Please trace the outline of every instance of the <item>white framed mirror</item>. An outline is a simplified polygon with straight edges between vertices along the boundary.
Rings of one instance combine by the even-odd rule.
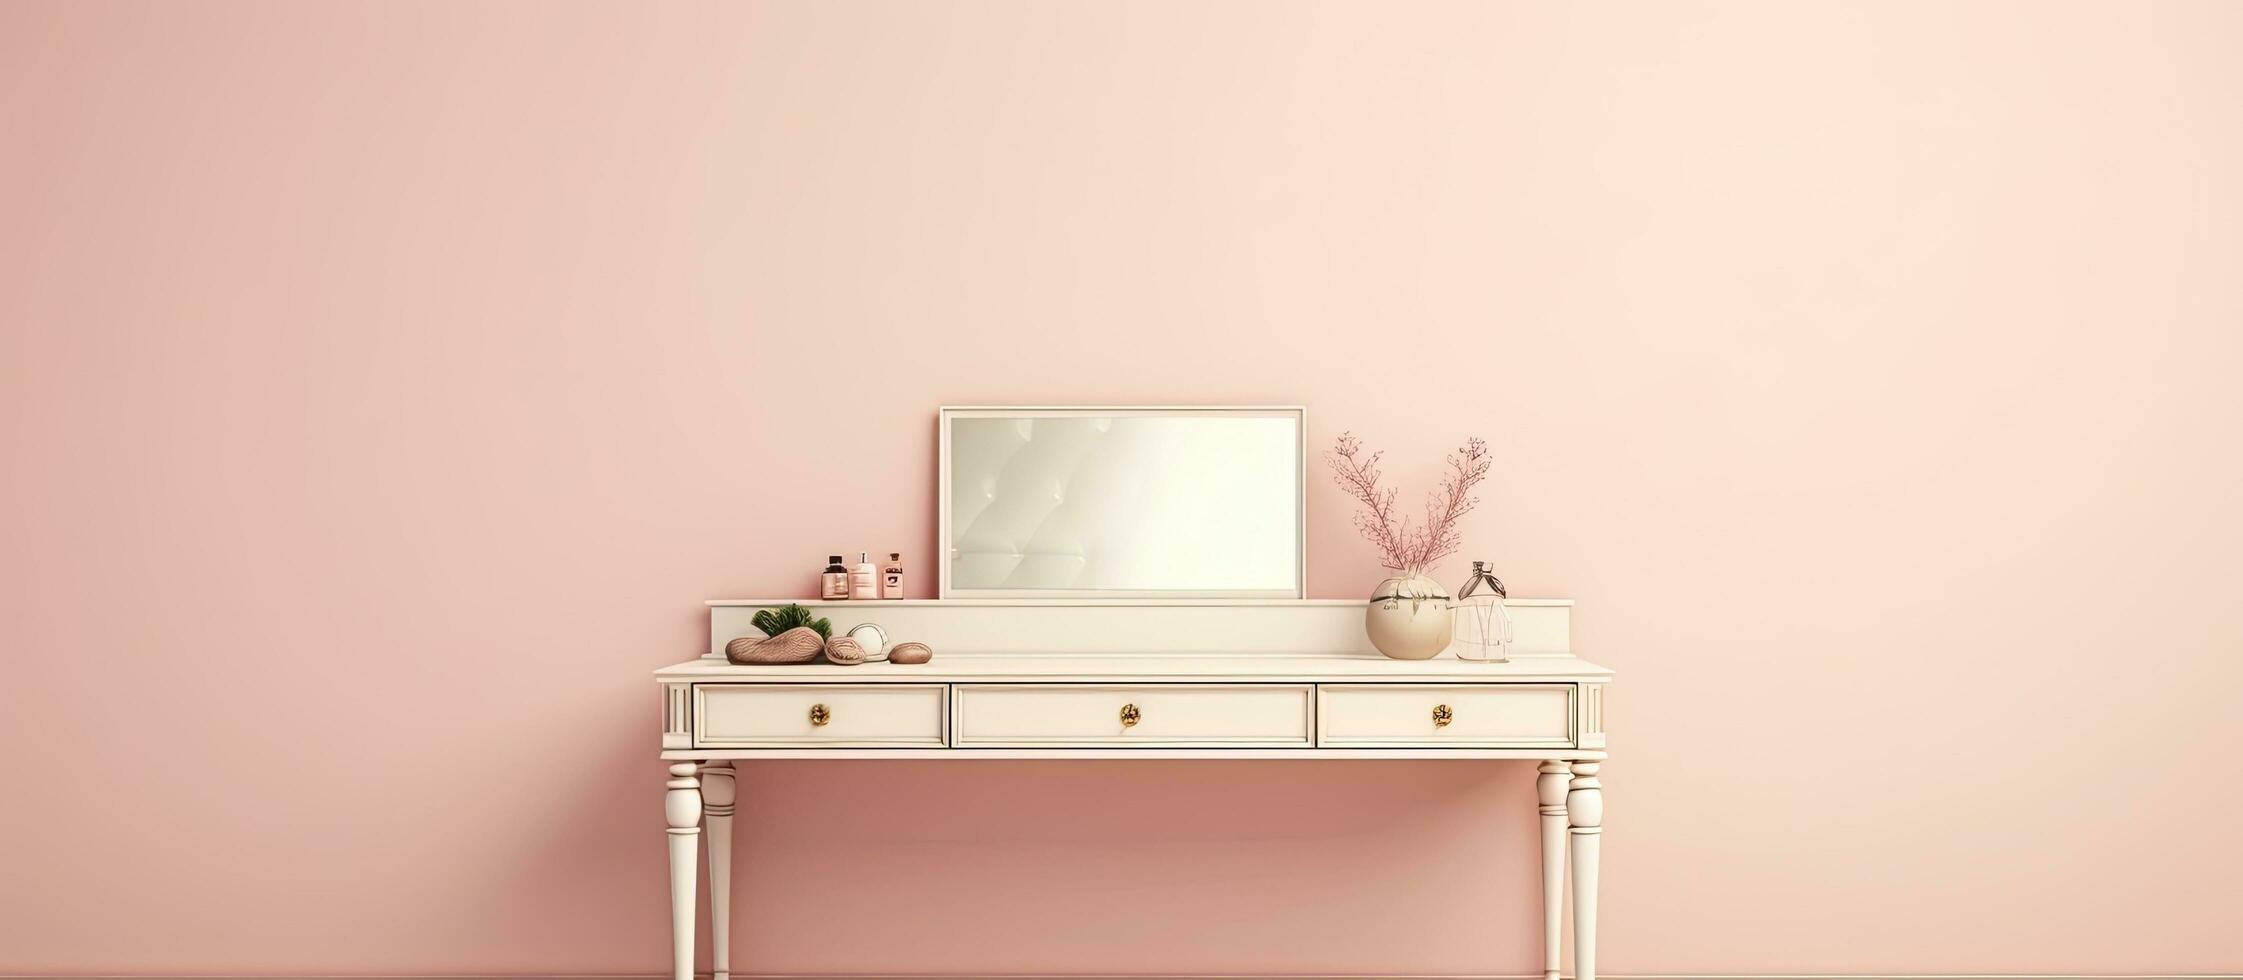
[[[1305,594],[1305,408],[1296,407],[945,407],[939,411],[938,595],[944,598],[1302,598]]]

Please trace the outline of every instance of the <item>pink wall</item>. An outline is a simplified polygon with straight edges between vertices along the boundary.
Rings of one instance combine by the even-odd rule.
[[[2204,3],[470,5],[18,2],[0,5],[0,611],[8,668],[0,696],[0,971],[657,971],[666,960],[652,668],[696,652],[705,596],[806,592],[825,553],[900,547],[928,590],[935,405],[980,402],[1306,402],[1316,443],[1352,427],[1418,492],[1463,435],[1487,435],[1503,460],[1465,539],[1524,594],[1577,596],[1581,652],[1623,672],[1613,703],[1605,966],[1614,972],[2199,972],[2243,970],[2243,795],[2232,778],[2243,676],[2243,277],[2243,5]],[[780,764],[747,768],[738,965],[753,970],[1532,971],[1530,774],[1507,764]],[[1321,478],[1311,499],[1313,593],[1361,596],[1379,575]]]

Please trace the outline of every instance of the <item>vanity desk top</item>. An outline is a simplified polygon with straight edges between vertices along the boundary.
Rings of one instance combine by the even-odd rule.
[[[1443,658],[1420,661],[1398,661],[1375,655],[1307,655],[1165,652],[1129,655],[1061,653],[1028,654],[944,653],[928,664],[906,665],[877,662],[848,666],[825,663],[794,665],[733,665],[719,656],[705,656],[657,670],[659,682],[780,682],[808,680],[862,682],[1033,681],[1263,681],[1280,678],[1320,678],[1372,683],[1426,681],[1462,682],[1609,681],[1612,671],[1573,657],[1544,656],[1489,663]]]

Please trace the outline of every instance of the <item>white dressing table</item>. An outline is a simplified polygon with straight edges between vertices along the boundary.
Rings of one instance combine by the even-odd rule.
[[[1508,663],[1389,660],[1368,649],[1359,600],[1049,600],[949,599],[804,603],[840,633],[862,622],[878,623],[893,641],[925,641],[936,651],[931,664],[737,666],[715,653],[655,672],[665,694],[662,758],[670,763],[666,791],[676,978],[692,977],[698,845],[708,838],[715,977],[728,978],[732,820],[739,759],[1464,759],[1535,761],[1542,840],[1546,979],[1559,977],[1561,912],[1570,850],[1576,974],[1594,980],[1605,690],[1612,672],[1570,655],[1568,600],[1509,599],[1517,640]],[[711,601],[711,651],[736,637],[758,635],[747,621],[755,611],[791,601]]]

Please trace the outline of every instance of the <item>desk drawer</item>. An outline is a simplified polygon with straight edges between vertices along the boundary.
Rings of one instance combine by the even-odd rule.
[[[1309,747],[1312,743],[1313,693],[1309,685],[960,685],[956,686],[957,747]]]
[[[889,747],[938,748],[943,746],[946,700],[943,685],[895,685],[695,684],[694,689],[693,735],[696,748],[817,747]]]
[[[1377,685],[1320,685],[1319,690],[1319,745],[1323,747],[1572,747],[1572,703],[1574,684]]]

